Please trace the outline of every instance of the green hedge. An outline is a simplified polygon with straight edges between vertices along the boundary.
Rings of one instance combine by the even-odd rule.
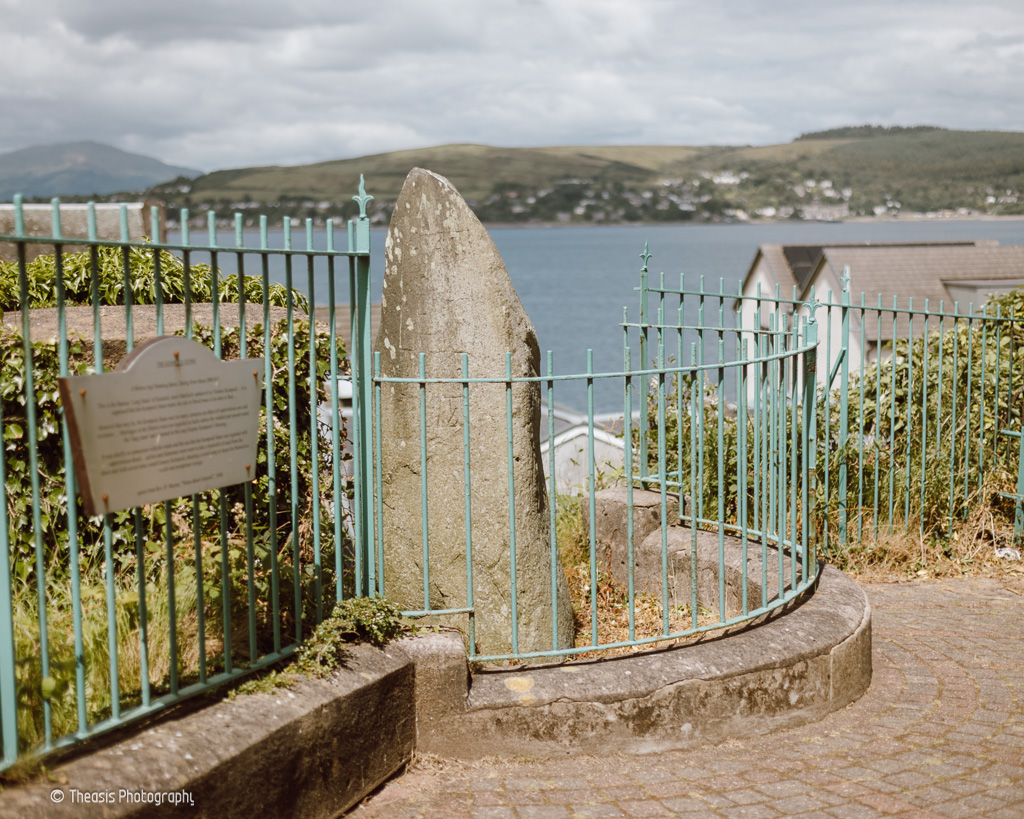
[[[214,280],[213,271],[208,264],[193,264],[186,269],[183,260],[166,251],[155,251],[144,246],[102,246],[97,248],[60,256],[66,304],[92,305],[94,285],[99,295],[99,303],[106,305],[124,305],[127,281],[131,291],[133,304],[154,304],[156,296],[156,271],[160,270],[162,302],[166,304],[184,303],[186,292],[190,293],[192,302],[208,302],[212,300]],[[43,254],[25,266],[29,308],[57,306],[57,256]],[[18,263],[0,263],[0,310],[15,310],[21,307]],[[217,280],[219,301],[238,302],[239,277],[221,274]],[[248,275],[244,280],[245,299],[248,303],[263,304],[263,285],[260,278]],[[279,284],[270,284],[267,301],[274,306],[286,306],[287,289]],[[308,314],[308,301],[302,293],[292,290],[293,304]]]
[[[310,379],[309,354],[310,322],[304,319],[294,321],[290,334],[296,350],[294,367],[297,471],[292,474],[289,440],[288,328],[284,319],[273,324],[270,335],[276,487],[271,494],[268,476],[267,407],[261,409],[259,454],[253,494],[253,524],[257,537],[269,541],[270,506],[275,503],[279,542],[283,544],[300,523],[291,519],[291,494],[295,492],[301,517],[310,513],[313,471],[326,469],[311,458],[315,429],[310,390],[318,389],[317,401],[330,400],[321,387],[330,370],[330,337],[326,327],[316,326],[316,374]],[[0,393],[6,478],[5,493],[15,577],[25,580],[34,573],[34,532],[23,340],[19,330],[0,326]],[[58,390],[59,362],[56,340],[32,342],[41,529],[48,571],[59,573],[67,568],[68,508],[65,479],[62,419]],[[131,266],[133,296],[139,304],[152,302],[156,253],[144,248],[99,248],[98,253],[101,302],[107,304],[123,303],[123,267],[126,256]],[[64,256],[66,304],[89,303],[91,251]],[[28,267],[30,307],[53,306],[55,257],[36,258]],[[159,253],[165,304],[179,302],[185,288],[185,265],[179,260],[165,252]],[[112,514],[112,533],[118,562],[128,565],[134,560],[134,528],[129,511]],[[88,522],[78,501],[83,565],[101,558],[103,547],[101,518]],[[203,494],[198,525],[204,538],[219,535],[219,492]],[[148,507],[144,523],[146,544],[155,552],[163,539],[164,511],[161,503]],[[209,298],[212,274],[208,266],[193,266],[188,287],[197,301]],[[69,375],[90,372],[92,354],[85,354],[80,338],[69,338]],[[0,297],[6,307],[19,307],[10,294],[17,291],[17,265],[0,265]],[[181,501],[172,513],[183,538],[196,528],[190,501]],[[247,356],[256,358],[264,356],[264,328],[258,324],[247,329]],[[237,358],[239,349],[238,328],[222,328],[222,357]],[[262,281],[248,276],[244,284],[246,298],[258,304],[262,299]],[[245,498],[241,485],[224,491],[230,509],[236,510]],[[221,297],[228,301],[238,293],[238,277],[222,279]],[[281,285],[271,285],[268,299],[274,305],[286,305],[287,291]],[[195,340],[212,347],[213,328],[196,325],[193,330]],[[343,342],[335,340],[339,362],[346,368]],[[321,483],[327,493],[334,491],[329,473]],[[293,291],[293,304],[306,305],[303,295]],[[239,526],[233,515],[228,525]]]

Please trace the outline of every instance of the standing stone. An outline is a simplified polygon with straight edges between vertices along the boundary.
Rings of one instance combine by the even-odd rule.
[[[409,173],[395,207],[386,241],[381,320],[374,348],[380,356],[383,377],[418,378],[420,352],[425,354],[427,378],[461,378],[462,354],[468,353],[470,378],[505,378],[507,350],[511,355],[513,377],[538,376],[540,353],[535,331],[510,281],[505,265],[487,232],[448,179],[418,167]],[[573,646],[573,615],[564,572],[556,553],[554,595],[549,511],[539,446],[540,388],[538,381],[512,385],[512,419],[518,646],[520,653]],[[473,573],[476,645],[480,654],[511,653],[513,624],[506,407],[506,384],[472,384],[469,390]],[[384,383],[381,389],[381,452],[385,596],[407,609],[425,609],[421,483],[420,387],[416,384]],[[467,606],[463,401],[461,384],[429,384],[426,388],[426,453],[430,607],[438,610]],[[553,647],[552,616],[557,617],[558,641]]]

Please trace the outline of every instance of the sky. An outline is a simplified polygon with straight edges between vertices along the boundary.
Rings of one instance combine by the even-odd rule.
[[[1024,2],[1020,0],[893,0],[837,3],[797,0],[325,0],[0,0],[0,153],[40,144],[92,140],[202,171],[270,164],[291,165],[456,142],[512,146],[627,144],[760,145],[790,141],[800,133],[851,124],[934,125],[959,129],[1024,131]]]

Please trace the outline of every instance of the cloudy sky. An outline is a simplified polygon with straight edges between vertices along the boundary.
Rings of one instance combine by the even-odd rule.
[[[1024,131],[1024,2],[1020,0],[848,0],[844,3],[785,0],[277,0],[0,0],[0,153],[32,145],[90,139],[200,170],[263,164],[294,164],[453,142],[522,146],[565,144],[766,144],[788,141],[802,132],[849,124],[933,124],[952,128]]]

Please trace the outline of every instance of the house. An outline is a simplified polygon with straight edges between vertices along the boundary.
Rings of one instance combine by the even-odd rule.
[[[548,410],[546,402],[542,402],[540,448],[545,480],[550,481],[550,451],[554,449],[555,483],[556,492],[575,495],[588,490],[589,460],[589,424],[587,415],[558,404],[553,406],[554,426],[554,439],[547,438]],[[595,473],[611,480],[624,469],[623,414],[614,412],[594,415],[594,449]],[[633,424],[639,424],[639,413],[634,413]]]
[[[1024,246],[1002,246],[991,240],[883,243],[760,245],[743,283],[742,296],[736,300],[737,319],[745,329],[769,329],[773,322],[791,322],[793,314],[807,316],[806,302],[814,301],[831,305],[816,310],[821,361],[828,354],[829,369],[834,366],[842,346],[842,300],[844,271],[849,277],[850,326],[848,367],[852,373],[885,353],[893,338],[919,337],[924,330],[924,311],[966,315],[981,309],[989,297],[1024,285]],[[781,300],[779,316],[775,315],[775,296]],[[937,327],[937,318],[929,319],[929,328]]]

